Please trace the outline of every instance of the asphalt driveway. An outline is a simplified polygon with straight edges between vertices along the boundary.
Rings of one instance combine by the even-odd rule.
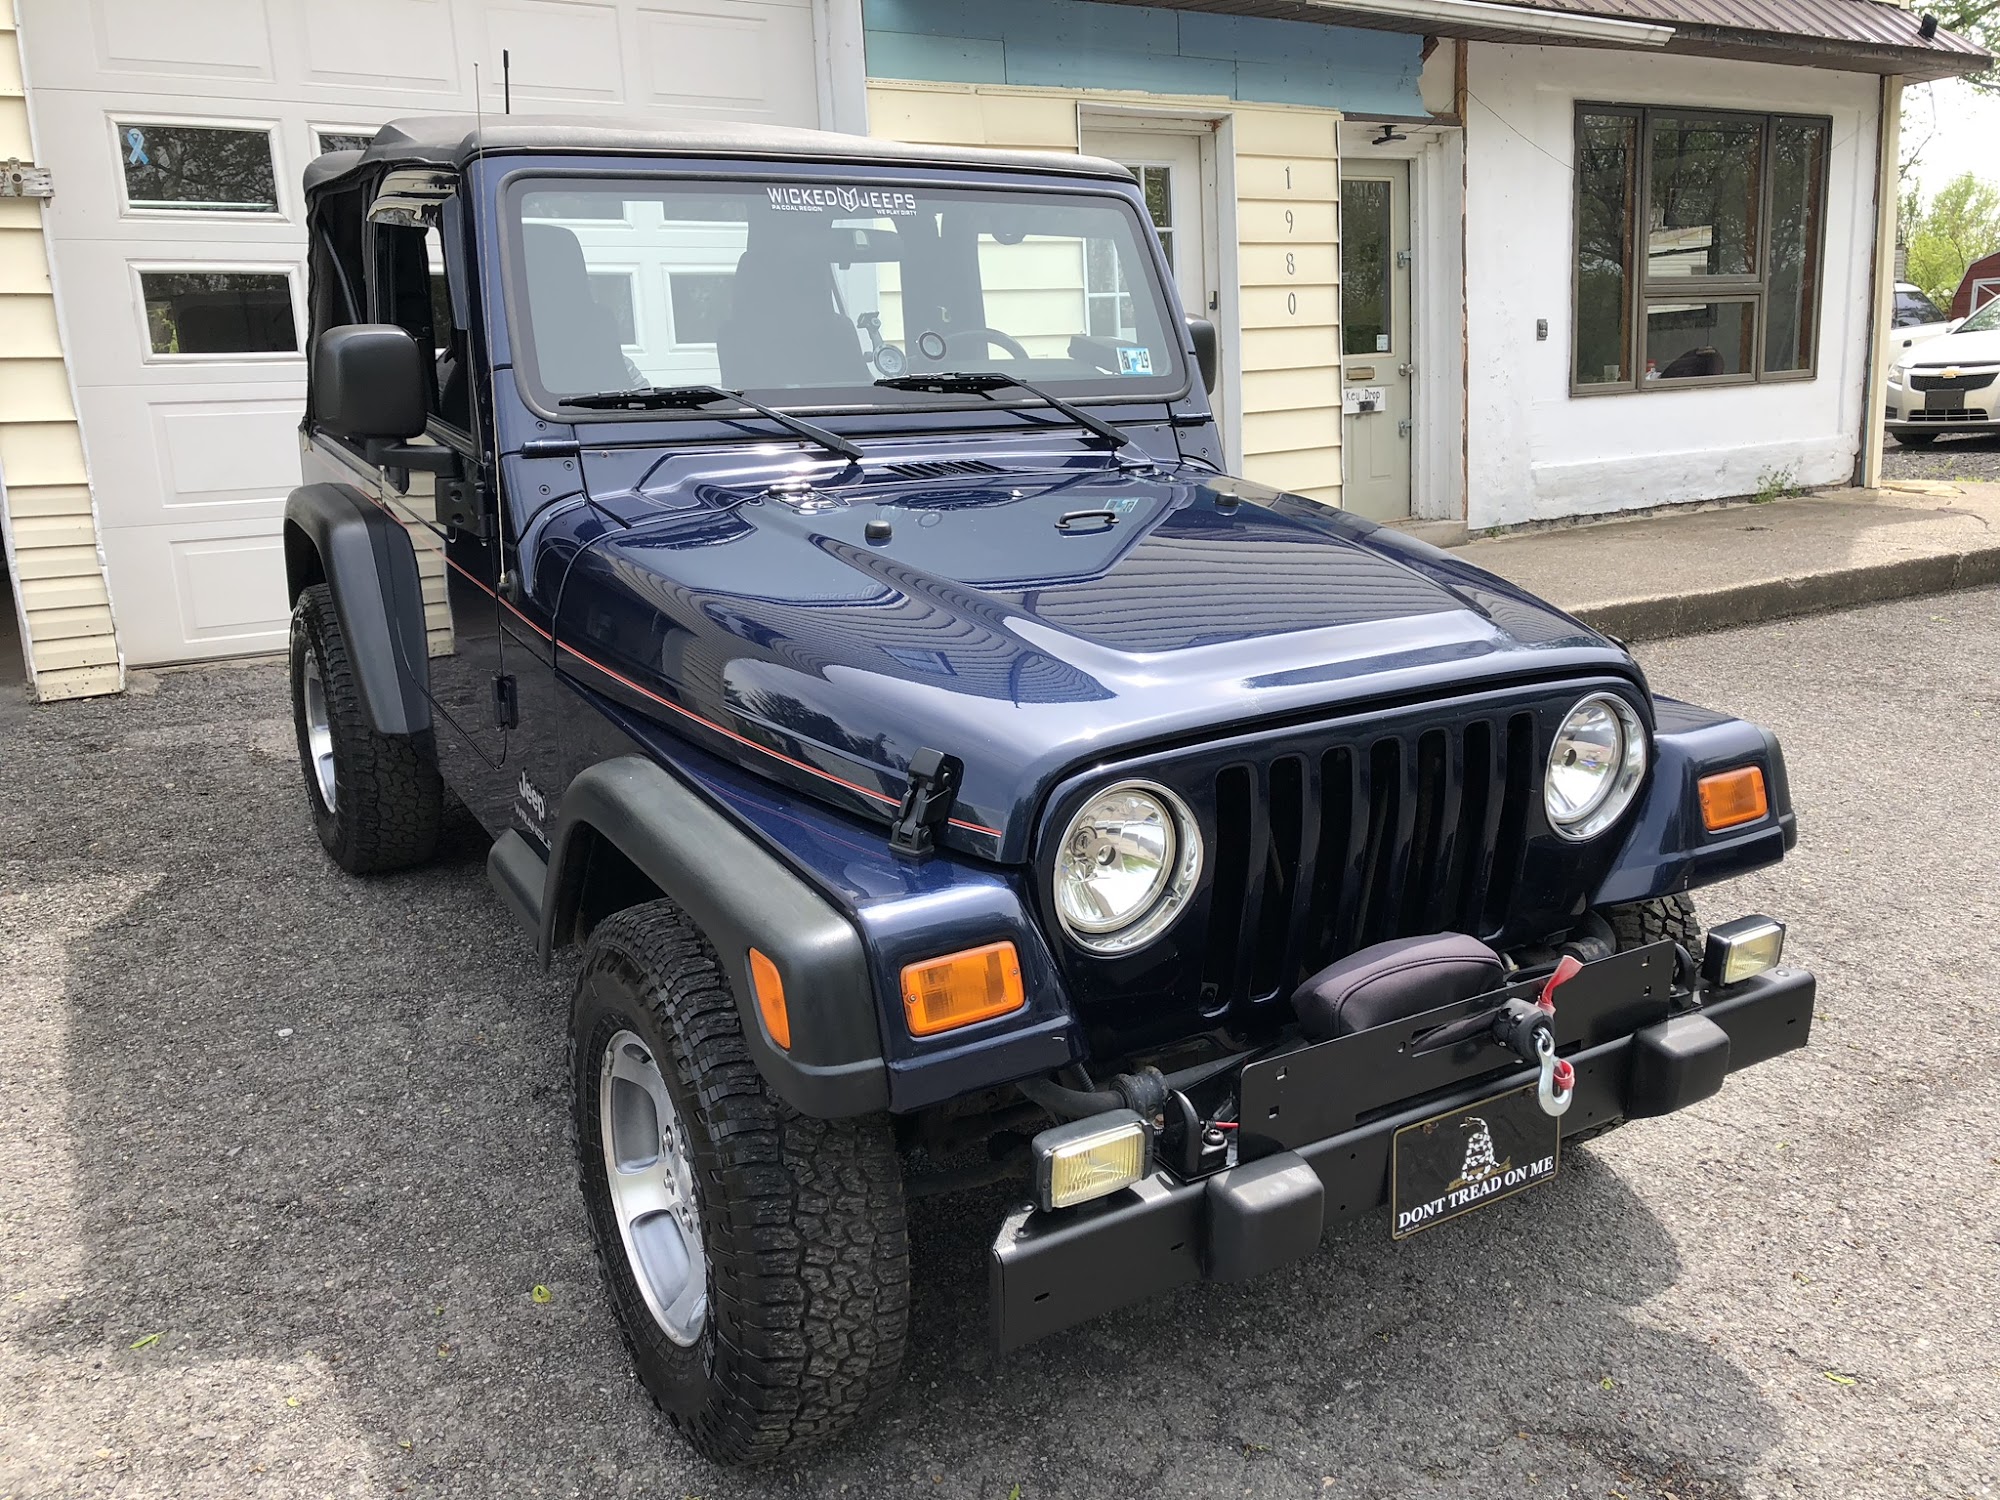
[[[1189,1496],[1988,1497],[2000,1495],[2000,1108],[1994,1101],[2000,958],[2000,595],[1986,590],[1646,647],[1657,687],[1758,716],[1784,734],[1806,837],[1792,862],[1707,898],[1712,916],[1765,908],[1793,923],[1793,955],[1821,971],[1823,1009],[1811,1049],[1739,1078],[1720,1099],[1572,1152],[1557,1183],[1393,1248],[1380,1216],[1336,1229],[1311,1261],[1244,1287],[1196,1287],[1000,1361],[985,1352],[984,1252],[1000,1197],[918,1205],[913,1350],[898,1397],[872,1428],[812,1461],[744,1476],[693,1461],[636,1387],[600,1296],[572,1178],[563,1069],[568,967],[543,974],[483,882],[478,836],[462,828],[437,869],[364,884],[336,872],[305,821],[279,669],[266,665],[163,674],[126,699],[35,708],[0,696],[0,1497],[57,1495],[782,1496]]]

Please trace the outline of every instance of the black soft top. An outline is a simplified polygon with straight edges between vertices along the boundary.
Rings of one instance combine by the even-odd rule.
[[[382,127],[365,150],[327,153],[309,162],[303,177],[308,193],[360,169],[378,165],[424,165],[460,168],[479,154],[562,154],[765,159],[1031,171],[1130,180],[1128,169],[1107,160],[1069,153],[1005,151],[985,148],[913,144],[818,130],[721,123],[667,129],[632,116],[496,116],[479,123],[473,115],[438,115],[401,118]]]

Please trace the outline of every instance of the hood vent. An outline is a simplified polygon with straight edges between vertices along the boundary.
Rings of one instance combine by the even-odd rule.
[[[993,475],[1003,472],[1000,467],[982,460],[953,460],[949,461],[917,462],[889,465],[884,472],[902,479],[922,480],[967,475]]]

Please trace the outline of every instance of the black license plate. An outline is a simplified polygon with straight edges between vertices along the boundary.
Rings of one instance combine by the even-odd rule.
[[[1541,1109],[1534,1084],[1398,1129],[1392,1146],[1392,1238],[1401,1239],[1554,1178],[1560,1152],[1560,1122]]]

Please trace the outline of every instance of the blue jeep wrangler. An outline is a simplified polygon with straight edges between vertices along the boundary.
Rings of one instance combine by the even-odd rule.
[[[1217,379],[1214,328],[1184,314],[1136,184],[1113,163],[723,127],[683,134],[609,120],[409,119],[309,168],[311,351],[304,483],[286,508],[293,703],[311,817],[332,859],[355,874],[412,866],[433,854],[447,787],[491,834],[490,879],[541,952],[581,947],[570,1037],[578,1166],[609,1294],[646,1387],[703,1454],[760,1459],[843,1430],[890,1391],[907,1341],[909,1198],[1013,1183],[989,1257],[993,1334],[1004,1350],[1191,1280],[1242,1280],[1313,1252],[1327,1223],[1387,1207],[1399,1239],[1550,1179],[1564,1143],[1711,1096],[1730,1073],[1807,1042],[1815,982],[1782,962],[1783,925],[1747,916],[1700,934],[1687,891],[1780,859],[1796,835],[1778,743],[1756,726],[1655,695],[1625,649],[1502,581],[1396,532],[1229,476],[1206,391]]]

